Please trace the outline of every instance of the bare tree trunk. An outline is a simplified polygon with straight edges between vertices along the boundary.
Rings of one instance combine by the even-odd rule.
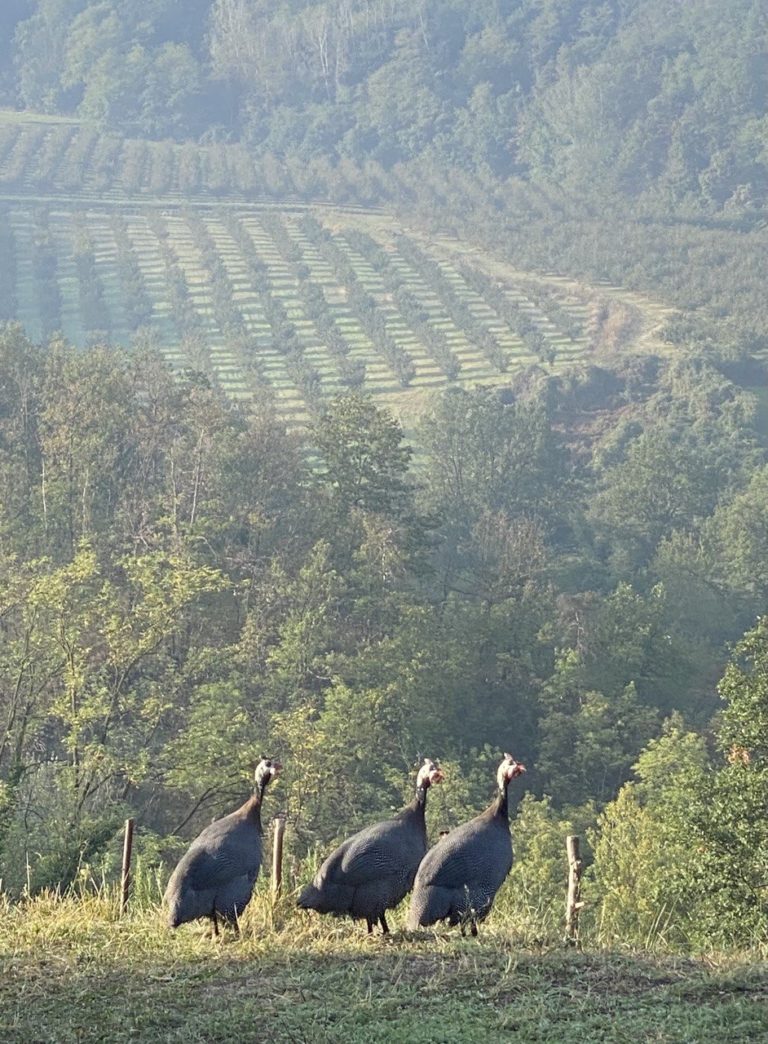
[[[125,913],[127,906],[130,888],[131,878],[130,872],[133,836],[134,822],[133,818],[128,818],[125,823],[124,845],[123,850],[121,881],[121,899],[120,910],[121,916]]]
[[[284,814],[280,814],[274,818],[274,827],[272,861],[272,874],[271,887],[272,893],[275,898],[279,897],[281,893],[282,881],[283,843],[286,822]]]
[[[580,898],[582,863],[580,856],[580,840],[578,836],[568,835],[566,839],[566,844],[569,866],[569,874],[566,907],[566,943],[574,946],[578,945],[578,923],[579,913],[584,905]]]

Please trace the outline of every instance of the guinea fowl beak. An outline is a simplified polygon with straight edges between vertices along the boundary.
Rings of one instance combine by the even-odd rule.
[[[524,764],[514,761],[510,767],[509,772],[509,778],[512,779],[517,777],[521,775],[526,772],[526,768]]]
[[[430,772],[429,777],[430,786],[436,784],[443,782],[445,777],[442,771],[438,768]]]
[[[276,777],[281,772],[283,767],[281,763],[273,761],[271,768],[271,776]]]

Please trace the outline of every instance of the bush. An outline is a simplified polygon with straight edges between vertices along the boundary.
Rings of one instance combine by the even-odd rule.
[[[707,943],[701,932],[701,908],[708,898],[700,889],[701,852],[690,825],[692,795],[706,772],[707,758],[702,737],[683,731],[680,720],[673,719],[666,723],[663,736],[650,742],[633,768],[639,780],[626,784],[600,817],[594,844],[594,861],[587,880],[598,909],[597,941],[608,946],[622,944],[647,948],[676,948],[684,950]]]

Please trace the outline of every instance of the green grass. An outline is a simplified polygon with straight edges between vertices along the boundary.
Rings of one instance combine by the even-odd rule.
[[[367,938],[359,925],[294,913],[287,903],[274,907],[264,893],[251,904],[239,940],[229,930],[214,940],[203,925],[184,926],[173,934],[162,927],[160,911],[146,910],[117,920],[114,904],[100,899],[44,899],[0,909],[0,1039],[9,1042],[139,1041],[410,1042],[477,1042],[512,1040],[527,1042],[659,1042],[768,1041],[768,979],[765,966],[725,958],[701,960],[608,953],[581,953],[555,948],[533,951],[490,920],[478,940],[464,939],[453,929],[411,937],[396,928],[389,938]]]
[[[76,118],[35,112],[24,110],[19,110],[0,108],[0,124],[9,124],[22,126],[30,124],[75,125],[79,125],[81,121]]]

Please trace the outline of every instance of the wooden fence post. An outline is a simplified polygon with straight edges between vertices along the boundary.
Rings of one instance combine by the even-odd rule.
[[[566,905],[566,942],[570,945],[578,945],[578,927],[579,913],[585,904],[580,898],[582,863],[580,856],[580,838],[575,835],[567,835],[566,844],[569,866],[568,887]]]
[[[273,820],[274,826],[272,860],[272,869],[271,888],[273,896],[276,898],[281,894],[282,878],[283,846],[283,841],[286,823],[286,818],[285,813],[279,813]]]
[[[125,912],[128,901],[131,879],[130,871],[132,852],[132,848],[134,825],[134,818],[128,818],[125,823],[124,841],[122,862],[121,885],[121,896],[120,909],[121,917]]]

